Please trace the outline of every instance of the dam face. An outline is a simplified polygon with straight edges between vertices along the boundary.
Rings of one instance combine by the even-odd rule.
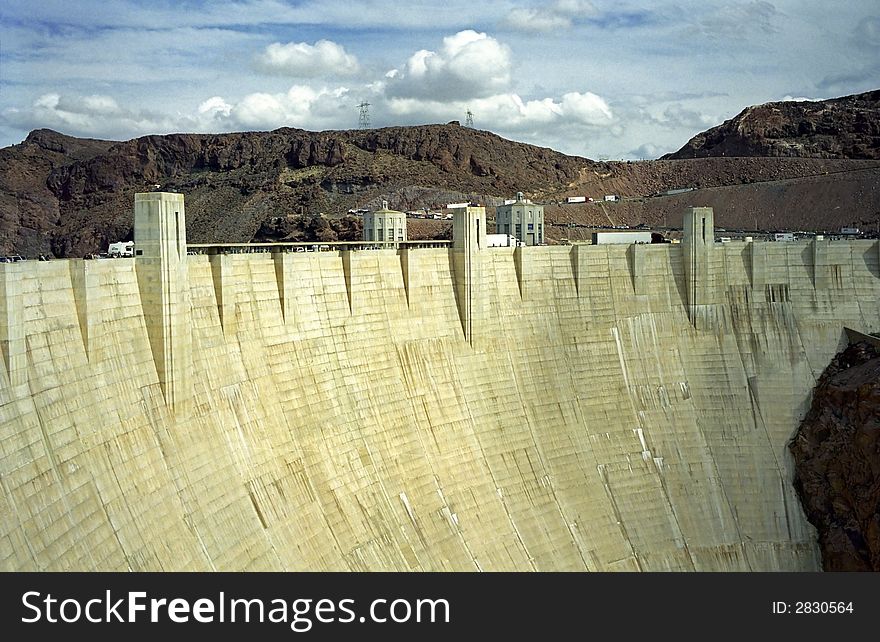
[[[705,243],[695,209],[683,245],[482,248],[478,239],[436,249],[186,255],[184,240],[131,259],[0,264],[0,568],[7,570],[819,570],[818,548],[793,490],[788,441],[808,407],[815,380],[844,341],[842,327],[874,332],[880,323],[880,266],[877,241],[713,244],[711,221]],[[150,207],[169,218],[174,204],[140,204],[139,217]],[[460,225],[475,223],[468,209]]]

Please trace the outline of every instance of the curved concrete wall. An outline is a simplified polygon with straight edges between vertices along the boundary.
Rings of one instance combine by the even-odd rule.
[[[5,367],[0,372],[0,568],[31,570],[131,569],[136,570],[732,570],[819,569],[817,547],[792,488],[786,443],[806,409],[815,380],[842,342],[842,326],[877,331],[880,291],[877,242],[726,244],[711,251],[705,271],[712,281],[689,316],[682,246],[541,247],[477,251],[480,281],[472,283],[472,337],[466,342],[457,304],[453,250],[436,249],[209,256],[186,256],[191,371],[179,405],[166,406],[133,259],[0,265],[0,333]]]

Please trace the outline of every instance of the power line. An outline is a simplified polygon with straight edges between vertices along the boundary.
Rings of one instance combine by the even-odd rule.
[[[363,101],[358,105],[360,111],[359,114],[359,129],[370,129],[370,118],[369,111],[370,103]]]
[[[471,128],[475,127],[474,126],[473,117],[473,113],[469,108],[466,113],[466,121],[465,126]]]

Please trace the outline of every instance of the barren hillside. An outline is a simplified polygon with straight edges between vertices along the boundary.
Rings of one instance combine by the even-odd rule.
[[[796,101],[774,102],[747,108],[735,117],[694,137],[678,151],[663,157],[672,159],[727,156],[786,156],[820,158],[880,159],[880,89],[869,92],[822,101]]]
[[[374,207],[386,198],[392,207],[403,210],[439,207],[451,201],[476,200],[490,207],[520,191],[547,205],[548,239],[580,238],[586,225],[675,226],[688,205],[715,206],[718,226],[737,229],[778,229],[835,230],[847,224],[875,230],[880,218],[880,161],[864,151],[876,148],[877,118],[865,105],[876,104],[878,92],[828,101],[839,125],[835,130],[819,128],[800,147],[788,145],[783,155],[778,144],[799,103],[757,107],[734,126],[729,122],[698,137],[676,154],[707,157],[637,162],[598,162],[508,140],[454,123],[357,131],[310,132],[296,129],[212,135],[180,134],[149,136],[123,142],[79,139],[48,130],[34,130],[23,143],[0,149],[0,254],[79,256],[104,249],[109,242],[131,238],[133,193],[157,188],[186,194],[188,238],[193,242],[247,241],[275,230],[272,220],[292,214],[342,216],[351,208]],[[443,234],[443,225],[414,219],[410,236],[416,238]],[[608,193],[622,196],[618,203],[564,204],[567,196],[581,195],[600,200]],[[778,113],[778,129],[751,127],[756,113]],[[724,128],[737,130],[740,143],[718,133]],[[735,148],[748,157],[711,156]],[[825,115],[803,117],[825,123]],[[669,196],[665,191],[689,190]]]

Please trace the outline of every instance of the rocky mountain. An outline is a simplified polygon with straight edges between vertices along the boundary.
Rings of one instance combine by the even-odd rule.
[[[33,255],[50,252],[57,256],[81,256],[131,235],[133,194],[154,189],[183,192],[187,199],[187,233],[191,242],[250,241],[266,220],[287,215],[326,213],[339,216],[352,207],[375,205],[385,196],[393,207],[431,206],[471,197],[483,200],[524,190],[534,192],[566,186],[594,163],[547,149],[506,140],[490,133],[450,124],[354,131],[309,132],[295,129],[214,135],[179,134],[144,137],[120,143],[80,140],[47,130],[33,131],[23,143],[0,150],[0,251]]]
[[[29,256],[50,252],[48,235],[63,223],[62,202],[49,186],[47,178],[56,170],[74,163],[87,161],[107,152],[115,143],[107,141],[74,138],[49,130],[34,130],[23,144],[0,149],[0,253],[17,253]]]
[[[880,163],[865,152],[861,157],[810,158],[789,156],[709,157],[636,162],[599,162],[509,140],[455,123],[352,131],[313,132],[287,128],[266,132],[148,136],[122,142],[79,139],[48,130],[35,130],[20,144],[0,149],[0,254],[80,256],[107,249],[108,243],[132,238],[134,193],[158,189],[186,194],[187,238],[193,243],[262,240],[347,237],[358,232],[357,222],[341,220],[350,209],[376,207],[385,199],[395,209],[439,208],[446,203],[473,200],[491,207],[521,191],[546,206],[547,239],[584,238],[590,225],[675,226],[688,206],[709,205],[716,208],[716,225],[732,229],[796,229],[835,230],[844,225],[875,229],[880,221]],[[878,92],[828,101],[836,123],[850,122],[861,139],[826,128],[824,115],[797,122],[817,122],[813,139],[840,156],[857,155],[853,150],[876,150],[877,121],[865,105],[876,104]],[[760,137],[743,125],[740,148],[758,153],[762,141],[784,140],[767,125]],[[449,233],[440,222],[412,219],[410,238],[436,238]],[[592,196],[597,202],[567,205],[566,196]],[[604,203],[606,194],[621,195],[619,203]],[[776,116],[779,132],[788,131],[781,116]],[[802,103],[781,103],[787,111]],[[710,146],[722,151],[732,142]]]
[[[838,354],[822,375],[815,389],[811,408],[789,446],[794,458],[796,470],[795,485],[808,518],[818,531],[824,570],[829,571],[880,571],[880,353],[868,343],[857,343]]]
[[[735,117],[694,137],[678,151],[662,157],[668,159],[679,159],[726,156],[731,157],[795,157],[818,158],[880,159],[880,89],[870,92],[822,101],[797,101],[773,102],[747,108]]]

